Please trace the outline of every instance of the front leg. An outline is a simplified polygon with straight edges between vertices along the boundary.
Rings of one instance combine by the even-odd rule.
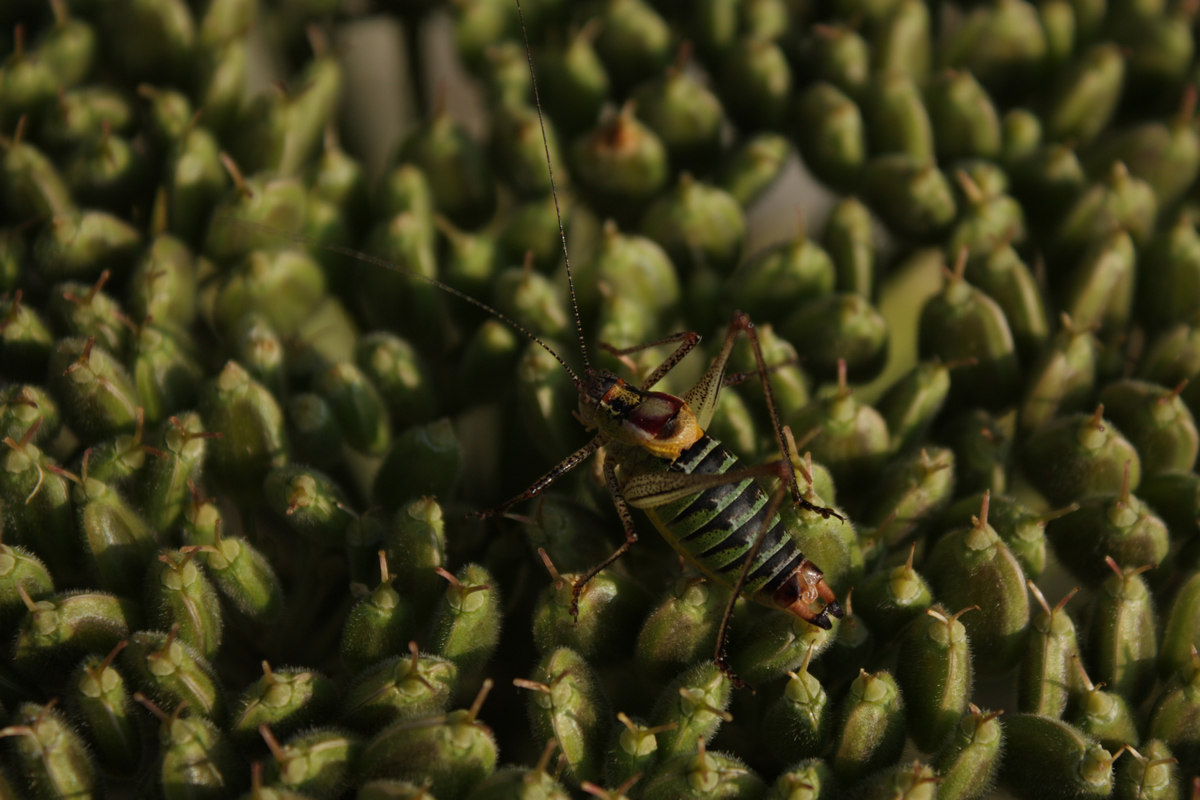
[[[576,620],[578,616],[578,604],[581,593],[588,582],[600,572],[615,562],[631,548],[638,538],[632,515],[625,499],[611,458],[605,458],[603,471],[606,484],[611,496],[624,530],[625,540],[611,555],[590,569],[582,576],[576,579],[572,587],[572,598],[570,608],[571,616]]]
[[[540,495],[559,478],[577,466],[598,450],[602,443],[602,438],[598,434],[592,440],[560,462],[537,480],[521,493],[493,508],[479,511],[471,512],[470,516],[477,518],[487,518],[501,515],[514,505]]]

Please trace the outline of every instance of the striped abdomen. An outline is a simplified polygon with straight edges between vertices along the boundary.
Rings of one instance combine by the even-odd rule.
[[[748,478],[703,490],[677,501],[644,509],[654,524],[673,547],[713,580],[732,588],[764,524],[771,499],[755,480]],[[758,602],[773,606],[772,595],[806,560],[786,529],[777,512],[772,518],[743,589],[744,594]],[[739,467],[738,459],[710,436],[704,435],[672,463],[664,459],[648,457],[636,461],[635,471],[676,471],[691,474],[724,474]]]

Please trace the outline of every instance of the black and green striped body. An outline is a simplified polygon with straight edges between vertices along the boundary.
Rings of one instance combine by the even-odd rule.
[[[764,524],[771,499],[753,478],[746,478],[702,490],[681,499],[644,509],[655,526],[675,550],[712,580],[732,589]],[[772,596],[779,587],[793,576],[806,559],[788,532],[782,516],[777,512],[771,519],[742,591],[750,599],[775,608]],[[622,464],[621,471],[624,476],[674,471],[689,474],[723,474],[739,469],[739,460],[715,439],[705,434],[673,461],[634,450]]]

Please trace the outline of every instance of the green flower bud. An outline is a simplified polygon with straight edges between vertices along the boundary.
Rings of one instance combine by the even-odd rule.
[[[782,241],[759,251],[741,264],[728,279],[727,289],[734,306],[757,320],[780,319],[807,300],[832,293],[835,282],[835,267],[828,253],[817,243],[809,239],[801,224],[792,241]]]
[[[1003,744],[1003,730],[997,718],[1001,712],[985,713],[971,703],[968,713],[963,715],[952,733],[934,757],[933,764],[940,778],[937,794],[945,800],[971,800],[985,796],[992,787]]]
[[[898,453],[906,451],[924,439],[930,427],[942,409],[949,393],[950,379],[949,369],[939,361],[922,361],[898,379],[874,405],[884,419],[891,436],[891,452]]]
[[[928,75],[932,50],[932,26],[929,9],[925,4],[911,0],[899,0],[891,5],[872,38],[872,66],[875,73],[891,73],[904,75],[916,81],[923,81]]]
[[[1000,157],[1001,163],[1010,168],[1034,156],[1042,142],[1042,127],[1040,118],[1026,108],[1014,108],[1005,113],[1001,121],[1002,131],[1002,141]],[[1016,6],[1021,4],[1008,4]]]
[[[1094,603],[1088,635],[1086,654],[1095,674],[1112,690],[1136,702],[1144,698],[1155,682],[1155,662],[1158,650],[1157,625],[1153,599],[1140,573],[1145,567],[1122,569],[1110,556],[1107,561],[1112,573],[1101,585]]]
[[[128,596],[137,596],[142,586],[142,579],[158,545],[158,535],[126,500],[110,485],[100,480],[88,477],[85,468],[84,475],[79,485],[73,490],[73,499],[78,515],[78,525],[87,554],[88,566],[98,584],[103,588]]]
[[[1141,467],[1137,452],[1120,431],[1103,417],[1103,406],[1099,406],[1093,414],[1074,414],[1061,417],[1049,423],[1030,436],[1022,452],[1025,473],[1044,496],[1052,502],[1063,505],[1091,494],[1119,492],[1124,482],[1123,476],[1128,461],[1130,491],[1136,490],[1140,481]]]
[[[750,685],[762,685],[802,666],[813,649],[819,654],[832,646],[838,632],[822,629],[792,615],[773,613],[755,613],[747,620],[752,623],[735,626],[731,637],[729,662],[736,675]],[[824,547],[825,552],[803,543],[802,550],[814,560],[820,558],[831,567],[824,575],[831,586],[837,586],[839,594],[844,591],[847,584],[861,573],[861,556],[855,562],[845,555],[840,558],[825,558],[831,547]],[[847,542],[847,538],[835,539],[835,547],[840,546],[845,550],[851,549]]]
[[[872,155],[877,156],[890,154],[907,155],[913,163],[931,163],[934,158],[934,136],[930,116],[915,80],[906,73],[892,72],[876,72],[868,85],[862,101]]]
[[[1122,162],[1116,162],[1102,181],[1095,183],[1080,193],[1061,218],[1054,235],[1052,254],[1056,255],[1054,263],[1071,263],[1090,250],[1094,250],[1099,239],[1112,239],[1126,232],[1136,246],[1143,247],[1148,244],[1153,233],[1159,207],[1158,202],[1150,185],[1130,174]]]
[[[829,738],[832,716],[828,695],[820,682],[808,672],[808,664],[816,648],[811,649],[797,672],[788,672],[788,681],[783,685],[781,695],[769,705],[761,723],[765,742],[772,755],[781,763],[794,764],[800,759],[813,756],[821,752]]]
[[[869,209],[857,197],[848,197],[840,200],[831,211],[822,234],[822,242],[834,264],[836,275],[836,286],[839,291],[856,293],[870,299],[874,292],[876,280],[875,238]]]
[[[1029,619],[1029,608],[1025,588],[1025,578],[1017,561],[988,521],[988,495],[985,494],[979,515],[971,527],[956,530],[940,538],[923,566],[937,598],[950,607],[978,606],[981,610],[964,618],[963,623],[977,656],[976,662],[981,670],[992,674],[1004,672],[1022,656]]]
[[[1130,441],[1137,449],[1147,475],[1162,472],[1188,472],[1192,467],[1200,450],[1200,438],[1192,414],[1179,398],[1179,390],[1169,391],[1157,385],[1132,379],[1127,379],[1109,384],[1099,395],[1099,402],[1104,404],[1108,415],[1127,435]]]
[[[54,216],[41,230],[34,244],[34,265],[47,280],[80,279],[86,280],[97,276],[106,269],[113,269],[123,272],[141,247],[141,233],[124,220],[103,211],[95,210],[72,211],[68,210]]]
[[[364,744],[356,734],[334,728],[320,728],[297,734],[282,744],[275,740],[270,728],[264,726],[259,729],[272,752],[273,760],[268,766],[267,776],[272,783],[287,790],[296,792],[297,796],[336,797],[351,786],[353,775],[353,767]]]
[[[223,157],[222,162],[231,175],[235,185],[215,204],[202,249],[205,254],[219,264],[234,264],[254,251],[277,249],[279,242],[300,232],[305,216],[306,189],[298,178],[276,176],[271,173],[261,173],[244,178],[232,160]]]
[[[644,610],[641,593],[627,579],[606,570],[592,576],[584,586],[575,602],[573,584],[583,575],[574,573],[560,576],[542,550],[544,560],[551,573],[552,584],[541,591],[533,611],[533,638],[539,652],[545,654],[557,648],[570,648],[581,656],[596,664],[614,660],[628,651],[641,614]]]
[[[386,451],[391,441],[391,427],[387,409],[380,393],[363,372],[352,364],[342,363],[331,366],[316,376],[313,389],[329,403],[337,420],[338,427],[348,445],[362,452],[373,455],[379,455]]]
[[[142,758],[144,743],[142,730],[134,712],[135,706],[123,676],[112,663],[125,643],[119,643],[105,658],[91,654],[79,665],[71,676],[66,700],[80,718],[101,764],[106,771],[126,776],[131,775],[138,767]]]
[[[595,49],[617,88],[622,93],[648,76],[659,73],[668,63],[672,50],[672,34],[668,23],[648,4],[640,0],[613,0],[605,4],[600,16],[601,27],[595,41]]]
[[[660,691],[650,717],[661,729],[657,736],[660,759],[664,761],[673,757],[694,753],[698,739],[708,742],[712,740],[722,722],[731,718],[727,711],[731,698],[733,685],[729,679],[712,661],[697,664],[683,672]],[[676,727],[668,729],[672,722]]]
[[[199,798],[213,800],[227,796],[241,787],[245,769],[238,752],[223,731],[205,716],[196,714],[189,710],[178,709],[170,716],[158,709],[157,704],[136,692],[134,698],[150,709],[160,719],[157,779],[161,785],[172,790],[165,795],[171,798]]]
[[[201,552],[200,558],[217,589],[239,613],[256,623],[262,624],[272,622],[278,615],[282,605],[282,587],[279,579],[267,558],[249,542],[239,537],[226,537],[203,543],[212,545],[213,550]]]
[[[1031,154],[1019,159],[1011,166],[1014,194],[1020,199],[1030,226],[1034,231],[1046,236],[1052,235],[1087,187],[1087,178],[1074,149],[1066,145],[1047,143],[1040,146]]]
[[[83,580],[86,570],[72,501],[68,474],[31,442],[35,429],[30,427],[19,441],[5,439],[5,449],[0,455],[0,518],[10,542],[27,547],[44,560],[60,582],[77,583]]]
[[[156,87],[149,84],[142,84],[137,87],[137,94],[148,103],[148,123],[149,131],[158,147],[167,146],[183,138],[194,121],[195,111],[187,95],[174,89]]]
[[[506,39],[487,45],[483,52],[484,64],[480,76],[488,103],[494,110],[531,104],[533,101],[528,62],[524,45],[512,39]],[[539,68],[544,66],[539,58]]]
[[[7,628],[21,617],[25,610],[24,596],[36,601],[54,593],[54,584],[51,576],[43,562],[35,555],[23,548],[0,544],[0,624]]]
[[[1044,299],[1032,273],[1010,244],[968,257],[964,275],[966,279],[996,301],[1008,322],[1019,354],[1025,359],[1042,351],[1049,337],[1050,326]]]
[[[1019,412],[1019,424],[1023,431],[1034,431],[1044,426],[1062,413],[1081,411],[1093,394],[1100,351],[1100,345],[1090,329],[1075,325],[1069,316],[1064,316],[1061,329],[1038,358],[1025,382],[1025,389]]]
[[[1047,138],[1053,141],[1074,141],[1080,144],[1087,144],[1106,128],[1115,110],[1121,92],[1125,74],[1124,56],[1117,44],[1107,43],[1093,46],[1073,62],[1059,79],[1049,103],[1048,112],[1043,117],[1046,127]]]
[[[40,313],[22,302],[22,293],[19,289],[10,297],[0,298],[0,354],[5,358],[6,374],[16,377],[23,375],[31,377],[44,375],[46,362],[54,345],[54,336]]]
[[[280,736],[287,736],[328,718],[335,709],[337,701],[337,691],[332,681],[320,672],[302,668],[273,669],[267,662],[262,661],[263,675],[243,691],[233,704],[227,729],[230,737],[242,747],[247,747],[258,740],[260,727],[266,725]]]
[[[183,81],[189,73],[188,60],[193,54],[196,42],[195,20],[186,3],[172,0],[135,0],[117,7],[105,6],[101,17],[102,29],[109,41],[122,36],[130,36],[146,42],[146,46],[138,48],[120,48],[108,54],[127,77],[136,80],[154,80]]]
[[[343,659],[352,670],[361,671],[384,658],[400,652],[413,633],[412,606],[391,586],[392,578],[388,573],[386,557],[380,556],[380,583],[368,593],[363,586],[362,594],[347,614],[343,627],[340,651]]]
[[[62,429],[62,419],[57,403],[43,388],[33,384],[12,383],[0,389],[0,436],[19,442],[28,435],[28,441],[36,445],[52,442]]]
[[[141,623],[140,610],[131,602],[106,593],[93,591],[60,592],[40,601],[26,603],[27,612],[21,622],[13,648],[13,663],[22,671],[34,676],[52,676],[60,668],[73,664],[86,653],[107,653]]]
[[[1001,763],[1000,777],[1004,786],[1015,793],[1055,800],[1108,797],[1112,789],[1112,764],[1114,759],[1109,752],[1076,728],[1059,720],[1034,714],[1022,713],[1003,717],[1005,755]]]
[[[751,798],[761,796],[766,787],[762,779],[736,757],[719,753],[709,753],[703,747],[697,752],[685,752],[665,761],[648,776],[640,794],[646,800],[690,800],[707,797]]]
[[[890,569],[885,568],[872,573],[855,587],[855,611],[872,629],[891,632],[900,631],[933,604],[932,593],[927,582],[913,567],[913,557],[916,547],[915,543],[910,547],[908,559],[905,563]]]
[[[197,52],[194,83],[194,94],[197,105],[203,109],[205,123],[223,134],[230,132],[234,127],[243,105],[248,82],[249,62],[249,37],[242,36],[214,46],[204,46]]]
[[[166,630],[179,625],[179,639],[192,647],[201,655],[211,661],[216,655],[222,641],[223,623],[215,590],[194,559],[197,549],[187,548],[175,551],[162,551],[156,561],[152,562],[146,577],[146,609],[151,615],[149,622]]]
[[[811,34],[805,42],[802,51],[805,57],[806,75],[812,75],[816,80],[827,81],[851,95],[860,95],[867,85],[870,75],[870,46],[854,27],[843,22],[812,25]]]
[[[441,113],[424,123],[407,138],[400,148],[399,157],[401,161],[411,163],[427,175],[436,210],[463,227],[473,228],[485,222],[494,214],[496,202],[495,183],[481,147],[470,136],[462,126],[445,113]]]
[[[126,676],[139,691],[161,706],[175,709],[186,702],[189,709],[205,717],[221,719],[225,712],[224,690],[209,662],[188,645],[179,640],[175,629],[170,633],[155,631],[139,631],[130,637],[130,645],[120,653],[120,664]]]
[[[1123,746],[1132,746],[1139,741],[1137,725],[1127,702],[1120,694],[1104,691],[1089,679],[1080,661],[1076,659],[1074,665],[1080,676],[1081,690],[1073,700],[1073,710],[1068,714],[1067,721],[1077,727],[1084,734],[1093,738],[1107,749],[1119,750]]]
[[[282,412],[276,400],[264,386],[253,379],[247,371],[235,361],[228,361],[220,373],[205,386],[201,398],[201,413],[207,429],[220,434],[220,438],[214,439],[208,448],[207,461],[213,475],[230,486],[257,487],[269,469],[284,465],[287,457],[287,443]]]
[[[945,362],[970,362],[958,367],[950,388],[950,403],[980,405],[993,409],[1001,408],[1013,398],[1019,386],[1018,358],[1011,329],[1001,307],[990,297],[964,280],[965,253],[961,253],[954,273],[948,274],[941,292],[931,297],[922,309],[919,325],[919,350],[923,358],[935,357]]]
[[[638,636],[634,654],[640,673],[655,682],[668,679],[690,664],[709,655],[715,642],[717,625],[728,598],[722,591],[714,591],[712,584],[698,580],[681,579],[675,582],[669,594],[647,617]]]
[[[443,418],[424,425],[411,427],[396,436],[376,476],[372,493],[376,501],[387,508],[395,508],[413,498],[427,495],[448,496],[457,482],[461,464],[461,452],[458,439],[448,419]]]
[[[346,693],[343,704],[343,720],[359,729],[371,732],[398,720],[425,718],[443,712],[449,705],[457,683],[458,670],[452,661],[433,655],[419,653],[415,642],[410,642],[408,646],[411,657],[395,656],[378,661],[355,676]]]
[[[870,508],[863,522],[875,528],[870,537],[890,548],[905,541],[929,524],[949,503],[954,491],[954,452],[946,448],[924,448],[919,452],[897,457],[884,469],[874,490]]]
[[[345,443],[331,404],[320,396],[312,393],[303,393],[293,396],[288,402],[286,410],[289,423],[288,431],[297,459],[327,470],[339,464],[343,457],[342,447]]]
[[[567,174],[556,131],[551,120],[540,119],[533,105],[502,105],[494,109],[491,116],[492,127],[490,144],[491,158],[501,176],[521,198],[541,198],[551,191],[550,175],[546,161],[548,147],[554,175],[562,182]],[[547,138],[543,142],[543,129]],[[528,83],[527,73],[523,80]]]
[[[862,113],[854,101],[835,86],[826,82],[817,82],[808,87],[799,97],[794,115],[796,119],[793,129],[805,166],[822,181],[837,189],[847,189],[856,183],[867,156],[866,127]]]
[[[1174,102],[1183,89],[1193,62],[1195,43],[1190,18],[1179,9],[1158,7],[1157,13],[1138,14],[1116,27],[1116,39],[1128,61],[1127,95],[1140,105],[1157,109]]]
[[[1127,477],[1119,494],[1094,495],[1083,499],[1074,511],[1051,521],[1047,529],[1047,534],[1060,560],[1075,577],[1094,588],[1110,574],[1104,559],[1110,557],[1129,568],[1157,566],[1166,557],[1169,545],[1166,525],[1144,504],[1130,493]]]
[[[1127,127],[1103,139],[1088,155],[1089,171],[1094,174],[1103,174],[1116,162],[1124,163],[1132,175],[1144,181],[1153,189],[1159,208],[1166,209],[1173,207],[1200,174],[1200,138],[1192,128],[1195,97],[1193,93],[1184,97],[1182,108],[1176,117],[1169,122],[1149,121]]]
[[[131,133],[137,118],[137,110],[130,96],[124,91],[111,86],[100,85],[76,86],[62,92],[55,102],[46,108],[40,123],[38,141],[53,150],[65,150],[95,136],[96,131],[102,130],[106,124],[112,132],[124,135]]]
[[[534,669],[531,680],[515,679],[514,684],[531,692],[526,701],[535,742],[555,738],[562,751],[568,779],[573,783],[599,780],[601,768],[601,745],[608,732],[608,721],[611,717],[607,701],[596,675],[586,660],[578,653],[568,648],[560,648],[546,654]]]
[[[663,246],[677,266],[694,268],[702,264],[724,273],[733,269],[740,257],[745,234],[745,219],[740,206],[730,195],[715,187],[694,180],[685,172],[673,190],[663,195],[648,208],[641,222],[643,232]]]
[[[575,32],[568,32],[566,43],[550,44],[543,57],[538,59],[539,87],[545,109],[564,132],[576,134],[591,127],[596,121],[610,93],[610,77],[593,44],[601,26],[597,23],[588,23]]]
[[[966,628],[958,618],[977,609],[969,607],[949,618],[936,608],[927,610],[927,617],[918,619],[903,635],[897,660],[897,681],[903,691],[912,735],[917,746],[923,751],[931,752],[952,735],[966,711],[973,686],[973,672],[970,649]]]
[[[658,136],[633,116],[631,106],[622,112],[600,123],[575,141],[571,149],[574,176],[599,213],[612,215],[623,220],[631,219],[655,197],[665,184],[668,176],[668,162],[666,150]]]
[[[927,93],[927,102],[939,159],[947,162],[966,157],[996,158],[1000,153],[1002,148],[1001,123],[996,109],[986,91],[969,72],[945,71],[935,78]]]
[[[194,412],[188,412],[179,417],[171,417],[168,424],[162,430],[159,449],[153,453],[153,457],[143,469],[142,480],[138,485],[144,516],[151,527],[161,531],[171,529],[179,518],[190,495],[190,486],[199,478],[209,439],[214,437],[204,430],[199,415]]]
[[[82,204],[121,210],[128,205],[145,183],[147,167],[143,154],[133,143],[115,134],[102,132],[100,135],[78,145],[63,163],[63,175],[73,196]]]
[[[474,787],[494,771],[498,754],[496,743],[491,732],[477,717],[482,702],[492,684],[489,679],[470,709],[453,711],[445,715],[396,722],[381,731],[368,742],[361,755],[358,767],[363,778],[387,777],[402,778],[422,782],[435,797],[451,800],[463,800]]]
[[[1133,290],[1136,274],[1136,253],[1129,235],[1121,230],[1109,236],[1099,239],[1083,255],[1070,276],[1063,294],[1062,310],[1070,316],[1076,325],[1111,335],[1124,330],[1132,314],[1134,297]]]
[[[792,147],[787,138],[775,133],[763,132],[749,137],[724,159],[718,176],[717,185],[732,196],[744,208],[748,208],[774,185],[781,176],[792,152]]]
[[[1142,753],[1128,746],[1129,757],[1122,759],[1116,766],[1114,797],[1120,800],[1164,800],[1183,797],[1184,785],[1177,763],[1166,744],[1157,739],[1151,739],[1141,744]]]
[[[1179,759],[1181,772],[1192,775],[1200,763],[1200,672],[1194,649],[1190,661],[1166,683],[1155,701],[1147,730],[1147,737],[1162,740]]]
[[[813,457],[829,468],[837,485],[844,489],[868,479],[878,471],[889,446],[889,436],[884,419],[875,409],[858,401],[846,383],[844,366],[839,363],[839,381],[837,387],[827,387],[806,407],[793,417],[790,424],[802,437],[813,431],[819,431],[812,443]]]
[[[60,7],[55,10],[55,24],[43,32],[36,45],[37,51],[36,56],[54,76],[59,84],[69,86],[77,84],[85,80],[93,67],[97,48],[97,34],[92,25],[79,19],[71,18],[66,10]]]
[[[887,671],[870,674],[861,670],[842,702],[835,727],[836,732],[832,755],[832,765],[839,782],[852,780],[895,762],[899,757],[903,748],[905,725],[905,705],[895,680]]]
[[[4,178],[3,198],[10,211],[17,215],[35,214],[39,216],[59,217],[73,213],[74,205],[69,189],[54,163],[34,145],[23,143],[18,136],[11,141],[6,140],[0,143],[3,148],[3,159],[0,163],[0,173]],[[18,135],[22,132],[19,126]]]
[[[477,72],[485,65],[485,50],[497,41],[519,33],[518,16],[513,6],[493,0],[467,3],[455,7],[454,38],[457,52],[469,68]]]
[[[872,208],[892,231],[898,235],[922,240],[935,238],[956,219],[957,209],[953,190],[946,176],[931,163],[901,153],[874,157],[866,165],[863,176],[862,190]]]
[[[578,436],[578,426],[571,416],[571,410],[577,407],[578,396],[569,376],[550,353],[531,342],[527,344],[517,365],[516,382],[517,413],[527,432],[531,434],[534,450],[546,460],[555,460],[575,446]]]
[[[346,528],[352,517],[341,488],[328,476],[313,469],[297,465],[288,465],[273,469],[265,477],[263,492],[267,507],[284,520],[291,531],[317,544],[328,546],[343,544]]]
[[[468,564],[460,570],[457,576],[439,567],[438,572],[449,583],[434,612],[431,633],[434,649],[437,654],[453,661],[459,669],[462,679],[459,685],[460,690],[474,685],[499,643],[502,615],[502,606],[496,579],[478,564]]]
[[[458,229],[447,218],[437,216],[435,222],[444,242],[441,270],[442,277],[449,285],[474,297],[486,296],[500,263],[499,245],[494,236],[484,232],[472,233]],[[459,318],[468,316],[472,319],[481,319],[488,316],[478,309],[460,309]]]
[[[192,253],[182,241],[168,234],[160,234],[150,242],[138,261],[131,276],[126,301],[131,318],[144,321],[148,316],[186,330],[195,319],[197,306],[197,267]]]
[[[726,49],[719,64],[717,80],[721,87],[723,99],[731,117],[745,130],[779,129],[784,120],[793,89],[792,70],[782,48],[773,41],[746,34]]]
[[[71,726],[63,714],[55,709],[53,701],[45,706],[30,702],[22,703],[16,710],[8,726],[0,730],[0,738],[11,738],[15,740],[11,748],[15,766],[23,773],[25,786],[33,796],[50,798],[69,797],[92,798],[94,792],[99,790],[96,766],[83,739]]]
[[[165,170],[170,233],[192,244],[203,242],[203,235],[211,213],[230,185],[230,177],[223,166],[218,142],[212,132],[205,127],[191,126],[171,148]],[[215,215],[211,227],[230,227],[230,223]]]

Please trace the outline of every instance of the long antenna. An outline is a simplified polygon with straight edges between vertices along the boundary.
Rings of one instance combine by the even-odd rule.
[[[533,95],[540,125],[544,149],[566,270],[568,287],[585,374],[592,372],[576,295],[566,238],[548,142],[548,138],[540,98],[531,46],[520,0],[515,0],[527,55]]]
[[[225,217],[233,224],[262,230],[274,236],[281,236],[303,246],[316,247],[329,252],[335,253],[398,273],[427,283],[480,309],[504,322],[549,353],[564,369],[578,388],[583,385],[578,375],[557,352],[531,330],[492,306],[440,280],[406,268],[384,258],[338,244],[313,241],[300,234],[288,234],[263,224],[231,217]]]

